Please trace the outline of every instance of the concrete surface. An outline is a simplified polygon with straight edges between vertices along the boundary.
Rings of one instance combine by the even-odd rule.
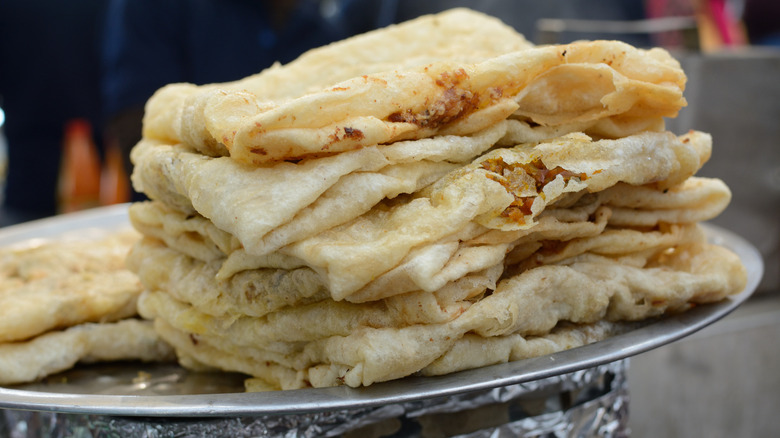
[[[764,293],[753,297],[725,318],[686,338],[632,358],[628,374],[630,398],[630,426],[633,437],[686,437],[705,437],[709,438],[732,437],[780,437],[780,293]]]

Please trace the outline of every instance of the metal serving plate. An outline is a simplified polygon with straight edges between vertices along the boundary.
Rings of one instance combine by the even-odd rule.
[[[411,377],[358,389],[341,387],[243,394],[242,376],[226,373],[192,373],[172,364],[115,363],[102,365],[81,366],[38,383],[0,388],[0,408],[68,413],[163,417],[226,416],[294,414],[365,408],[395,403],[402,403],[539,380],[620,360],[661,346],[691,334],[715,322],[735,309],[754,292],[763,274],[763,261],[757,249],[738,235],[721,228],[704,224],[709,239],[734,251],[748,268],[748,284],[743,292],[719,303],[698,306],[684,313],[655,320],[627,333],[593,344],[545,356],[434,377]],[[63,236],[84,236],[94,231],[117,229],[128,225],[125,204],[46,219],[0,229],[0,247],[38,238],[59,238]]]

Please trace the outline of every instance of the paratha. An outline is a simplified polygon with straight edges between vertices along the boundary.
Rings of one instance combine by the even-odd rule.
[[[248,389],[284,389],[338,385],[361,386],[415,374],[433,375],[574,348],[632,328],[636,322],[685,310],[694,304],[721,300],[745,287],[745,270],[734,253],[705,241],[698,222],[716,217],[727,206],[732,194],[720,180],[694,176],[711,155],[712,138],[695,130],[679,136],[665,130],[665,120],[684,107],[686,78],[677,61],[663,49],[641,49],[616,41],[590,41],[535,47],[509,28],[482,14],[457,9],[373,32],[310,51],[297,60],[228,84],[172,84],[159,90],[147,103],[143,138],[133,151],[133,185],[152,199],[130,207],[131,223],[146,236],[135,245],[126,262],[144,284],[138,310],[175,349],[181,365],[194,369],[215,368],[248,373]]]
[[[53,374],[70,369],[78,363],[87,363],[134,360],[148,362],[169,362],[175,360],[174,350],[158,336],[151,322],[134,319],[125,319],[112,323],[87,323],[76,325],[60,331],[52,331],[26,341],[0,344],[0,384],[6,385],[32,382]]]
[[[60,239],[26,242],[20,246],[5,248],[2,252],[0,267],[2,278],[0,290],[0,342],[22,341],[51,330],[88,322],[109,322],[135,315],[137,299],[142,290],[142,285],[136,276],[125,268],[124,260],[130,247],[139,237],[135,230],[124,230],[93,239]]]

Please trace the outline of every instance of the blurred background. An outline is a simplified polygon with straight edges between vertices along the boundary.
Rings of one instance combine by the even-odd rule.
[[[128,183],[130,148],[139,140],[144,103],[159,87],[172,82],[210,83],[239,79],[279,62],[286,63],[306,50],[368,30],[457,6],[466,6],[499,17],[538,44],[565,43],[580,39],[619,39],[640,47],[662,46],[679,59],[689,78],[686,94],[689,104],[667,127],[678,134],[693,129],[711,132],[714,138],[713,158],[699,174],[724,179],[735,195],[728,210],[713,222],[746,238],[758,248],[766,262],[766,272],[753,306],[746,306],[732,319],[734,331],[686,340],[700,346],[678,351],[676,346],[636,358],[633,369],[634,429],[641,436],[691,436],[685,428],[705,420],[714,430],[690,429],[698,436],[769,436],[761,432],[780,430],[776,414],[758,415],[754,410],[780,407],[780,381],[776,374],[780,329],[780,307],[776,302],[780,288],[780,71],[780,0],[546,0],[428,1],[396,0],[68,0],[0,0],[0,186],[0,227],[76,210],[139,199]],[[705,404],[696,410],[702,417],[684,417],[694,403]],[[743,404],[739,407],[716,402],[731,398]],[[669,405],[666,400],[686,401],[688,407]],[[671,425],[657,433],[663,421]],[[748,376],[734,369],[750,370]]]

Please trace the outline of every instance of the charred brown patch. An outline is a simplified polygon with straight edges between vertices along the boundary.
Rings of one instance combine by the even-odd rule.
[[[489,172],[488,178],[500,183],[515,199],[500,215],[519,224],[525,224],[525,217],[531,214],[531,210],[535,197],[523,196],[519,195],[526,186],[525,179],[521,175],[527,175],[532,177],[535,183],[535,188],[537,193],[541,192],[546,185],[560,175],[567,182],[572,178],[587,179],[587,174],[571,172],[559,166],[549,170],[539,158],[527,163],[519,163],[511,164],[507,163],[501,158],[487,159],[481,163],[481,167]]]
[[[334,143],[347,139],[358,141],[362,140],[365,136],[361,130],[350,127],[344,127],[342,132],[342,129],[337,128],[334,133],[328,136],[330,142],[321,147],[321,150],[326,151],[330,149],[330,145]]]
[[[410,109],[393,113],[388,116],[388,121],[396,123],[411,123],[424,128],[434,128],[451,123],[475,111],[480,106],[480,95],[458,86],[470,77],[465,70],[459,69],[453,72],[444,72],[434,81],[438,86],[444,88],[440,98],[422,111],[415,112]]]
[[[361,140],[364,138],[364,134],[361,130],[349,127],[345,127],[344,130],[344,138],[349,138],[355,140]]]

